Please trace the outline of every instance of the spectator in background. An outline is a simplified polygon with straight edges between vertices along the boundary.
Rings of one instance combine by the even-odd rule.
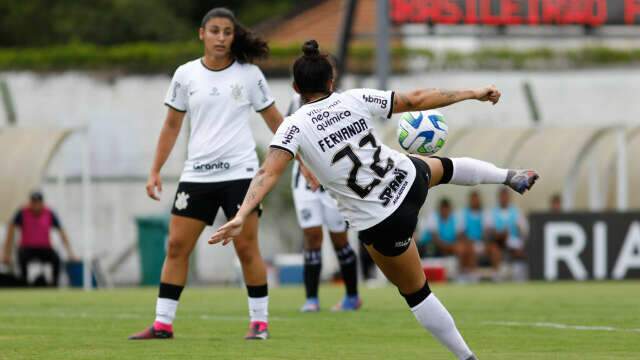
[[[472,276],[478,265],[478,258],[485,258],[487,255],[487,248],[485,245],[485,237],[484,214],[481,199],[477,191],[471,191],[469,194],[469,201],[468,206],[461,210],[459,218],[460,220],[461,237],[460,241],[463,255],[461,259],[461,265],[463,274],[467,274]]]
[[[459,255],[459,245],[458,241],[460,229],[459,222],[454,215],[450,201],[446,197],[440,200],[438,211],[433,213],[428,217],[425,230],[420,238],[419,244],[422,248],[421,255],[428,255],[437,257],[455,255]],[[425,245],[427,248],[425,251]]]
[[[52,228],[57,229],[64,245],[69,259],[76,259],[66,233],[63,229],[55,213],[45,205],[42,193],[38,192],[32,192],[28,205],[17,211],[12,221],[8,226],[2,261],[7,265],[12,264],[12,258],[15,227],[19,227],[21,233],[18,251],[18,260],[21,276],[24,282],[28,281],[27,272],[28,264],[34,260],[51,264],[53,275],[53,285],[58,286],[61,263],[58,255],[51,245],[50,233]]]
[[[511,260],[522,262],[525,258],[525,253],[524,248],[526,235],[528,231],[528,225],[526,220],[521,211],[512,203],[508,188],[504,187],[498,191],[498,205],[487,213],[485,220],[489,241],[489,251],[492,265],[496,271],[496,277],[502,262],[503,253],[507,254]]]
[[[550,212],[555,213],[561,213],[562,211],[562,199],[560,194],[556,193],[557,194],[553,194],[550,200]]]

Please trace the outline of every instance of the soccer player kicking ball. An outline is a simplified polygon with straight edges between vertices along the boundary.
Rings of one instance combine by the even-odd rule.
[[[505,184],[521,194],[530,189],[538,177],[534,171],[501,169],[490,163],[470,158],[448,158],[408,156],[387,147],[379,141],[372,127],[372,119],[382,115],[389,117],[395,112],[418,111],[441,107],[471,99],[497,103],[501,93],[493,86],[478,89],[457,91],[421,90],[404,93],[366,89],[353,89],[340,94],[331,92],[332,80],[331,65],[319,51],[317,42],[311,39],[303,47],[304,55],[297,59],[293,67],[295,88],[306,104],[284,121],[275,135],[265,162],[252,181],[241,208],[233,219],[218,229],[208,242],[227,244],[240,234],[251,211],[274,186],[289,162],[299,153],[305,163],[337,201],[341,212],[359,233],[373,259],[390,281],[396,285],[420,324],[429,331],[459,359],[477,359],[463,339],[450,314],[431,291],[424,275],[415,243],[411,240],[417,221],[418,213],[426,198],[428,189],[441,184],[471,185],[480,184]],[[313,116],[327,112],[333,120],[321,129],[313,121]]]

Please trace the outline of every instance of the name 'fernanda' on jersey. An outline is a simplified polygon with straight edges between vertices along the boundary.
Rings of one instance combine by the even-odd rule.
[[[368,126],[365,119],[360,119],[330,134],[317,142],[322,152],[326,152],[326,150],[334,147],[342,142],[347,140],[354,136],[359,134],[368,129]]]

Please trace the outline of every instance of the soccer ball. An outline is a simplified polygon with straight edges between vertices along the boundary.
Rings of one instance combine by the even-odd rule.
[[[403,113],[399,121],[397,134],[399,143],[401,147],[411,154],[430,155],[434,154],[444,146],[447,136],[448,128],[444,120],[443,114],[436,110],[426,110],[428,111],[410,112]]]

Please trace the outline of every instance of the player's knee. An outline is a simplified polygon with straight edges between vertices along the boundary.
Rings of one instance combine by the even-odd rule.
[[[333,246],[336,249],[341,249],[348,245],[348,239],[346,233],[331,233],[330,236]]]
[[[401,291],[399,292],[404,298],[410,308],[412,308],[423,302],[431,293],[431,291],[427,281],[425,280],[423,286],[418,290],[412,293],[406,294]]]
[[[184,240],[178,237],[170,237],[168,242],[167,249],[167,258],[174,260],[183,260],[188,259],[189,255],[189,248]]]
[[[305,249],[317,249],[321,248],[322,244],[323,237],[322,228],[320,227],[315,227],[311,228],[304,229],[304,241]]]
[[[234,242],[234,244],[236,253],[241,263],[251,263],[254,259],[258,257],[257,250],[250,242],[246,241]]]
[[[453,176],[453,162],[450,158],[444,157],[432,156],[427,163],[429,164],[432,174],[432,186],[440,184],[445,184],[450,182]]]

